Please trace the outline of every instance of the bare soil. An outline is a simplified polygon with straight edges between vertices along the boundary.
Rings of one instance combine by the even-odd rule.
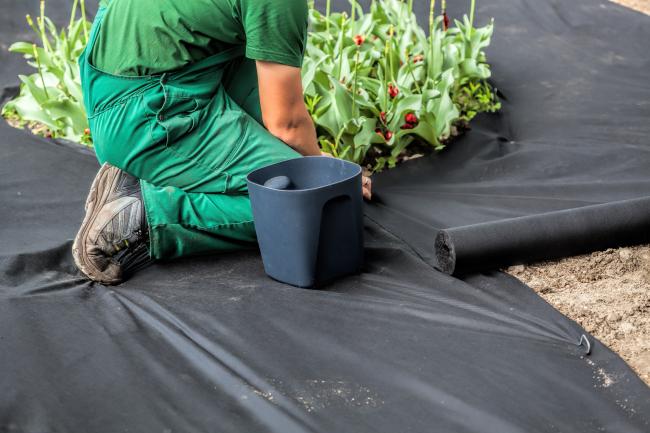
[[[645,382],[650,386],[650,245],[613,249],[551,262],[510,267],[507,272],[529,285],[542,297],[562,313],[577,322],[598,339],[620,355]]]

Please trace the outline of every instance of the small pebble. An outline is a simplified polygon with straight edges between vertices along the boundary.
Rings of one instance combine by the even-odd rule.
[[[612,322],[617,322],[621,320],[622,318],[623,317],[619,314],[617,313],[610,313],[607,317],[607,321]]]
[[[624,262],[628,261],[631,257],[631,251],[628,249],[627,249],[624,248],[619,251],[619,255],[620,259]]]

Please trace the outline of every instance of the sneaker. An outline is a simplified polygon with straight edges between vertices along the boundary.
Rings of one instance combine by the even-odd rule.
[[[106,163],[100,169],[93,182],[85,206],[86,214],[80,229],[73,243],[73,258],[78,268],[91,280],[109,285],[118,284],[134,272],[150,264],[148,230],[139,180],[119,169]]]

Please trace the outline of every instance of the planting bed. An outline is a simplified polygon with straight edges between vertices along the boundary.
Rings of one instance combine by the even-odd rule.
[[[494,27],[492,20],[482,27],[475,27],[475,0],[469,0],[469,12],[453,20],[447,15],[445,0],[437,9],[435,0],[429,2],[428,16],[419,17],[413,11],[413,1],[393,0],[377,0],[364,9],[358,1],[352,1],[347,12],[332,12],[329,0],[323,14],[312,4],[309,14],[310,28],[302,72],[305,103],[315,124],[322,149],[336,157],[360,164],[369,172],[393,167],[399,162],[443,149],[451,140],[466,130],[470,122],[478,113],[499,111],[500,105],[496,91],[488,81],[491,75],[485,52],[490,43]],[[77,60],[87,43],[90,28],[84,0],[74,1],[68,26],[59,27],[46,16],[45,1],[40,1],[40,14],[34,18],[28,14],[26,20],[39,43],[18,41],[7,48],[15,54],[22,54],[30,66],[37,70],[30,75],[19,75],[21,83],[19,94],[5,104],[0,104],[0,113],[13,126],[27,126],[33,133],[50,138],[60,138],[92,146],[92,135],[83,106]]]

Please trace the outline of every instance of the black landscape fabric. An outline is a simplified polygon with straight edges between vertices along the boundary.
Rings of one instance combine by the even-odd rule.
[[[563,257],[606,248],[643,242],[650,242],[650,197],[641,198],[532,215],[440,230],[435,238],[435,248],[437,267],[448,274],[460,274],[485,269],[494,269],[514,263]]]
[[[436,251],[435,240],[440,230],[447,229],[449,246],[455,250],[454,268],[457,272],[493,269],[500,266],[619,246],[635,239],[639,243],[649,241],[650,214],[637,215],[638,207],[625,208],[624,200],[650,197],[650,49],[650,18],[604,1],[575,1],[479,1],[479,23],[495,17],[495,34],[487,54],[492,67],[493,83],[501,92],[503,108],[499,114],[479,116],[472,125],[472,131],[440,155],[410,162],[396,170],[384,173],[374,181],[378,205],[368,207],[368,215],[408,244],[428,263],[448,271],[449,257],[443,246]],[[589,211],[561,214],[554,212],[619,201],[586,229],[580,222],[590,218]],[[557,228],[545,232],[546,239],[541,240],[540,225]],[[447,2],[462,11],[468,2]],[[640,225],[626,227],[629,218],[635,219]],[[443,263],[438,263],[437,255],[443,257]],[[498,246],[491,242],[498,237]]]
[[[74,269],[69,243],[82,219],[84,198],[98,167],[91,152],[42,140],[0,123],[0,418],[0,431],[15,432],[406,432],[646,432],[650,430],[650,390],[621,359],[514,278],[494,270],[454,277],[435,270],[434,240],[439,230],[551,215],[570,209],[636,203],[643,208],[649,186],[650,91],[648,85],[650,18],[600,1],[479,0],[478,21],[496,17],[496,34],[488,56],[505,103],[501,114],[481,117],[471,131],[442,154],[413,161],[376,177],[378,203],[366,207],[366,265],[363,274],[340,280],[325,290],[301,290],[275,282],[266,277],[257,251],[181,260],[149,267],[124,284],[113,288],[89,283]],[[12,42],[25,13],[38,11],[38,1],[1,2],[0,45]],[[1,54],[0,77],[12,86],[21,64]],[[49,0],[48,7],[64,19],[71,1]],[[428,5],[415,0],[418,16],[425,19]],[[608,219],[612,231],[622,230]]]

